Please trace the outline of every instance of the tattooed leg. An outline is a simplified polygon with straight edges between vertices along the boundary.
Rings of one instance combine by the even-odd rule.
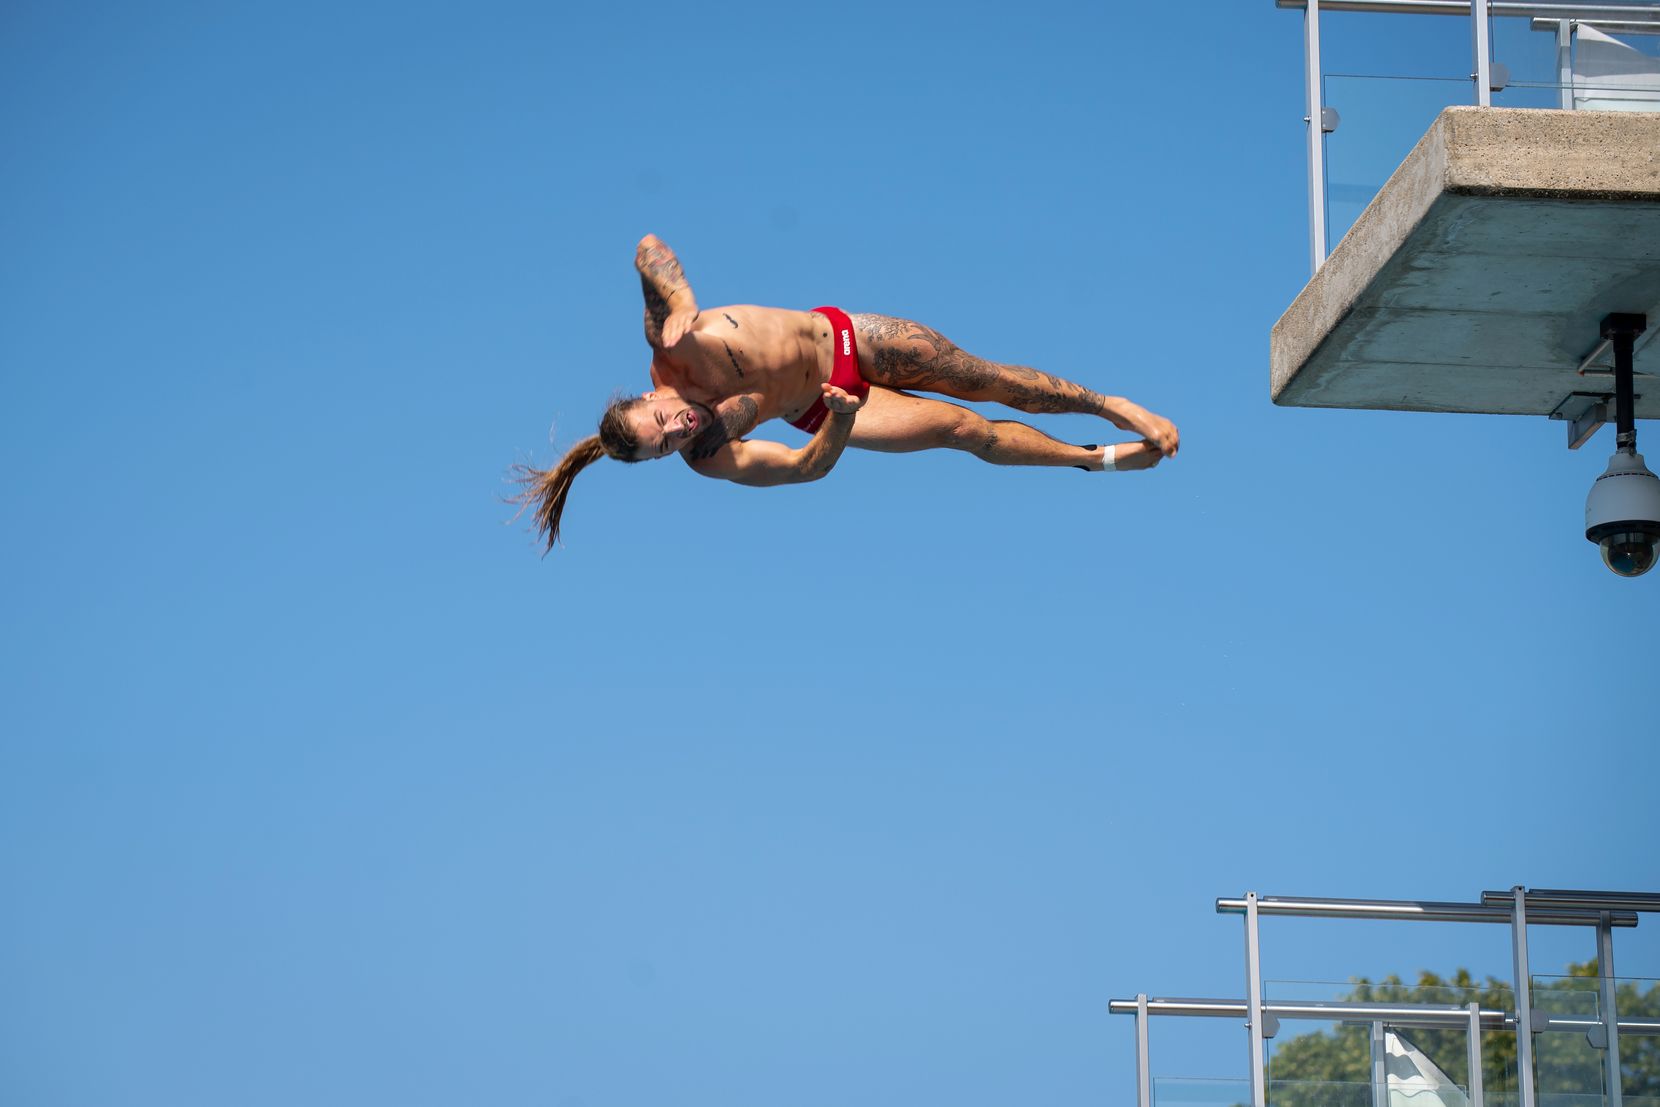
[[[931,328],[905,320],[876,315],[864,314],[851,316],[862,344],[871,348],[873,364],[872,381],[886,386],[936,392],[973,402],[995,402],[1028,413],[1080,413],[1110,418],[1107,398],[1079,384],[1024,366],[992,362],[971,355]]]
[[[910,321],[878,315],[862,314],[851,317],[862,344],[861,367],[874,384],[936,392],[964,400],[997,402],[1030,413],[1079,413],[1101,416],[1117,428],[1142,436],[1161,457],[1174,457],[1179,447],[1180,433],[1173,423],[1122,397],[1102,395],[1073,382],[1027,367],[993,362],[970,355],[931,328]]]

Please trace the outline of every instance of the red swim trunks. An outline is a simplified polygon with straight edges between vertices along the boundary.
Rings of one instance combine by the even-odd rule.
[[[832,324],[833,354],[833,369],[830,383],[857,397],[868,397],[869,386],[860,373],[856,338],[849,316],[837,307],[822,306],[811,310],[826,317]],[[792,421],[792,425],[809,433],[816,433],[829,413],[821,396],[799,419]]]

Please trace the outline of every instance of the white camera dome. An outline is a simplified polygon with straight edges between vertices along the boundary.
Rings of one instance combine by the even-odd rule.
[[[1594,483],[1586,502],[1586,539],[1598,543],[1605,564],[1615,573],[1625,577],[1644,575],[1656,562],[1656,547],[1660,544],[1660,479],[1645,467],[1643,456],[1630,449],[1620,449],[1613,456],[1606,470]]]

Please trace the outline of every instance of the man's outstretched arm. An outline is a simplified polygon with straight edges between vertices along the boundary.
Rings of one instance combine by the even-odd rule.
[[[824,400],[829,413],[811,440],[800,449],[792,449],[777,442],[737,440],[724,443],[712,456],[696,460],[687,452],[687,462],[700,474],[751,486],[764,487],[818,480],[830,472],[846,447],[858,411],[865,401],[831,385],[824,385]]]
[[[674,251],[654,235],[648,234],[638,243],[635,264],[641,278],[643,296],[645,301],[644,326],[647,340],[652,347],[665,349],[675,345],[698,316],[699,308]]]

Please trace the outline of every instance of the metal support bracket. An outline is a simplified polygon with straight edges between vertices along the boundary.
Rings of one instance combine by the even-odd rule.
[[[1567,422],[1568,449],[1577,450],[1583,445],[1606,423],[1616,420],[1617,414],[1616,399],[1614,393],[1588,392],[1572,392],[1548,415],[1551,420]]]
[[[1577,450],[1607,422],[1621,423],[1621,397],[1631,391],[1634,377],[1648,375],[1635,373],[1631,365],[1635,340],[1646,330],[1646,315],[1634,313],[1613,313],[1604,318],[1600,327],[1600,341],[1580,362],[1576,370],[1580,377],[1612,377],[1613,391],[1576,391],[1568,395],[1548,417],[1568,424],[1568,449]],[[1611,350],[1614,354],[1614,366],[1604,366],[1596,362]],[[1630,411],[1624,423],[1629,423],[1640,395],[1630,394]]]

